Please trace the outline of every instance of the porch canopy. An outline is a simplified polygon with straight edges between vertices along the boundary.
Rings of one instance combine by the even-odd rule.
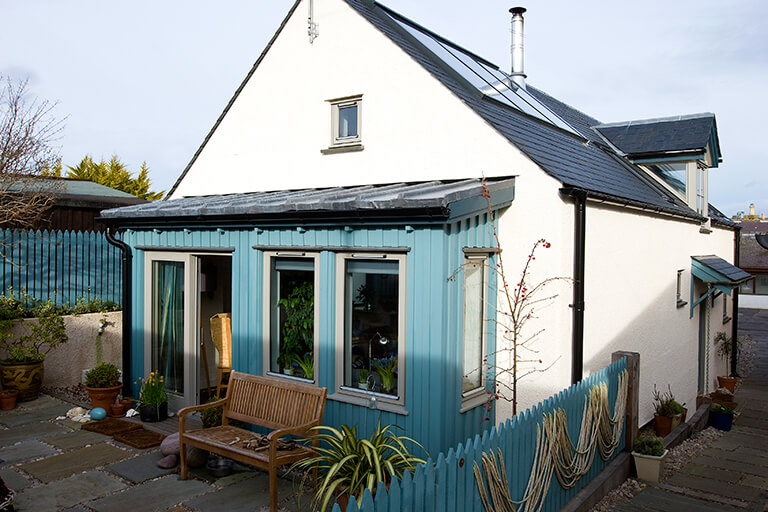
[[[438,181],[294,190],[187,197],[179,199],[156,201],[146,204],[101,211],[99,220],[113,227],[162,228],[207,228],[229,226],[255,227],[262,226],[329,224],[353,220],[392,223],[437,223],[451,222],[492,209],[508,207],[514,198],[514,177],[481,180],[480,178],[451,181]]]
[[[725,260],[715,255],[708,255],[706,256],[692,256],[692,275],[704,283],[708,285],[708,291],[694,302],[694,292],[693,281],[691,284],[691,302],[690,315],[692,319],[695,307],[697,306],[709,296],[717,291],[730,295],[732,289],[740,285],[754,276],[737,267],[729,263]]]

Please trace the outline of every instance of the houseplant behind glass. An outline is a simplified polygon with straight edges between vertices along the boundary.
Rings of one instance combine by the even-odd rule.
[[[122,387],[120,380],[120,371],[113,363],[101,363],[85,373],[85,386],[89,394],[93,408],[101,407],[106,411],[110,411],[111,406],[115,401]]]
[[[161,421],[167,418],[168,400],[163,376],[155,372],[151,372],[146,380],[142,380],[138,408],[141,420],[147,422],[154,422]]]
[[[13,333],[9,332],[13,325],[13,320],[22,316],[22,304],[11,296],[3,295],[0,299],[0,347],[6,354],[6,358],[0,364],[2,384],[4,389],[15,389],[19,391],[17,398],[19,402],[37,399],[43,379],[44,361],[46,354],[68,340],[63,318],[53,302],[48,301],[35,305],[30,312],[36,319],[25,323],[31,333],[14,339]]]

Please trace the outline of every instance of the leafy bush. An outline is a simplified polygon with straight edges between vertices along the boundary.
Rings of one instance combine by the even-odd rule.
[[[120,382],[120,371],[113,363],[101,363],[85,373],[85,386],[93,388],[108,388],[117,386]]]
[[[210,428],[222,425],[223,405],[222,406],[212,407],[200,411],[201,419],[203,428]],[[206,403],[211,403],[219,400],[220,398],[214,395]]]
[[[43,361],[48,352],[68,341],[64,321],[57,307],[50,301],[36,304],[31,310],[31,315],[37,319],[27,323],[30,333],[14,339],[13,333],[8,332],[12,326],[12,319],[4,316],[14,314],[19,310],[19,302],[12,297],[3,296],[1,309],[3,317],[0,321],[0,347],[9,353],[6,361],[19,363]]]
[[[29,296],[23,288],[18,297],[10,286],[0,297],[0,322],[7,320],[14,320],[24,318],[32,318],[37,316],[36,308],[43,306],[54,308],[58,314],[62,316],[76,314],[84,314],[88,313],[118,311],[122,309],[119,304],[99,298],[89,299],[80,296],[73,306],[68,302],[58,307],[51,299],[45,301]]]
[[[662,456],[665,450],[662,438],[652,435],[640,435],[634,442],[633,447],[633,451],[644,455],[648,455],[657,457]]]
[[[281,327],[282,337],[280,344],[280,352],[278,356],[278,364],[288,366],[293,358],[299,355],[313,351],[314,325],[314,284],[309,281],[295,283],[287,298],[278,301],[278,305],[283,308],[285,319]]]
[[[411,454],[403,442],[411,442],[423,449],[419,443],[408,437],[396,435],[389,430],[395,425],[388,425],[382,428],[380,422],[369,439],[358,439],[356,428],[343,425],[340,430],[326,426],[317,426],[312,429],[320,432],[309,437],[308,442],[319,442],[318,455],[295,463],[291,468],[318,468],[323,476],[316,486],[313,502],[313,510],[325,511],[332,499],[346,492],[357,499],[359,507],[362,500],[363,491],[367,488],[373,495],[380,481],[388,485],[393,477],[401,478],[405,470],[414,470],[417,464],[421,464],[426,461]]]

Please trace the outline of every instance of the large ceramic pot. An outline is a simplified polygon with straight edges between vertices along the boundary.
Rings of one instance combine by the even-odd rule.
[[[168,402],[164,402],[158,405],[156,404],[143,404],[139,406],[140,419],[145,422],[156,422],[165,420],[168,416],[167,414],[168,406]]]
[[[731,393],[735,393],[735,387],[738,379],[734,377],[724,376],[718,376],[717,378],[719,387],[727,388]]]
[[[93,408],[102,408],[106,411],[110,411],[111,405],[115,403],[117,396],[122,388],[122,383],[116,386],[105,388],[98,388],[86,387],[90,397]]]
[[[710,424],[715,428],[724,431],[731,431],[732,425],[734,414],[731,412],[720,412],[710,411]]]
[[[9,363],[4,362],[0,364],[0,378],[4,389],[18,389],[17,401],[21,402],[38,399],[43,380],[43,361],[38,362],[22,363],[13,362]]]
[[[660,456],[645,455],[633,451],[632,454],[633,455],[637,472],[638,478],[646,481],[658,483],[663,475],[665,459],[668,453],[668,449]]]

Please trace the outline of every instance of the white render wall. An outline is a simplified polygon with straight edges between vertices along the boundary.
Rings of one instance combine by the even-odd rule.
[[[640,424],[651,419],[653,414],[652,395],[654,382],[664,392],[670,384],[673,393],[680,403],[686,402],[689,409],[695,408],[698,378],[698,353],[699,309],[690,317],[691,256],[714,254],[733,263],[733,231],[716,228],[709,234],[700,233],[698,223],[672,220],[662,221],[663,217],[588,203],[587,218],[584,369],[587,374],[596,371],[605,364],[606,354],[619,350],[640,352]],[[710,331],[712,340],[718,331],[725,331],[730,337],[731,323],[722,324],[723,299],[720,295],[710,313]],[[716,387],[716,375],[724,373],[725,363],[717,358],[713,347],[710,359],[710,391]],[[682,281],[682,299],[690,303],[680,308],[676,308],[676,279],[678,269],[684,269]],[[728,297],[728,315],[733,316],[731,297]],[[697,290],[697,296],[707,290],[703,287]]]
[[[768,309],[768,295],[755,295],[739,294],[739,304],[740,308],[764,309]]]
[[[364,184],[513,175],[535,168],[529,160],[396,45],[340,0],[315,1],[315,19],[320,25],[320,36],[310,45],[307,34],[307,5],[302,2],[201,153],[172,197]],[[361,129],[363,152],[323,155],[319,151],[329,146],[331,109],[326,100],[357,94],[363,94]]]

